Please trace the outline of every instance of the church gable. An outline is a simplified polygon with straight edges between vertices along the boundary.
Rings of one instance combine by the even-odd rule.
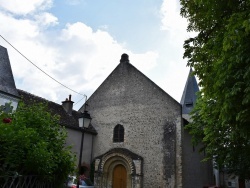
[[[90,104],[90,101],[95,101],[95,107],[101,107],[119,105],[124,105],[136,103],[137,104],[150,104],[155,101],[159,100],[159,96],[163,97],[170,103],[178,108],[180,104],[158,86],[152,81],[137,69],[131,64],[130,64],[128,59],[121,58],[120,63],[114,70],[105,80],[93,94],[88,100],[88,104]],[[80,110],[84,109],[82,107]]]
[[[174,185],[176,180],[176,149],[177,145],[180,141],[176,139],[177,132],[181,130],[176,128],[181,126],[181,105],[154,83],[132,65],[129,62],[127,55],[124,54],[120,63],[88,100],[88,110],[92,118],[92,123],[98,133],[94,141],[93,150],[94,157],[100,156],[110,150],[117,148],[123,148],[143,157],[144,161],[143,171],[144,177],[143,187],[152,187],[159,184],[163,187]],[[117,125],[122,125],[124,132],[124,138],[122,142],[114,142],[114,133]]]

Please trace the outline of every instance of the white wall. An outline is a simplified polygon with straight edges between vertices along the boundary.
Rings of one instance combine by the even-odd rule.
[[[71,129],[66,128],[67,132],[67,134],[66,145],[71,146],[73,146],[72,147],[71,151],[75,154],[76,154],[77,161],[76,165],[78,165],[79,161],[80,150],[81,144],[81,139],[82,133],[79,131]],[[88,164],[90,164],[92,159],[91,157],[92,151],[92,138],[93,136],[87,133],[85,133],[84,136],[83,146],[82,159],[82,163],[84,162]]]
[[[14,97],[12,97],[8,95],[6,95],[2,93],[0,93],[0,106],[3,105],[4,107],[5,103],[11,103],[11,106],[13,106],[13,110],[16,110],[18,103],[18,99]]]

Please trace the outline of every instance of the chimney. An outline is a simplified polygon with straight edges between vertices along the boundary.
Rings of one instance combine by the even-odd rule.
[[[71,101],[71,95],[69,95],[69,100],[67,97],[65,101],[62,101],[62,105],[65,111],[70,115],[72,115],[72,113],[73,103],[75,102]]]

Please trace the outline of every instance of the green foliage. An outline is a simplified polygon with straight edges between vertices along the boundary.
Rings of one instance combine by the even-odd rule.
[[[194,74],[199,78],[201,90],[193,114],[193,122],[188,127],[193,135],[195,143],[203,142],[206,147],[206,151],[208,158],[214,158],[220,168],[225,167],[231,172],[243,178],[250,179],[250,159],[249,161],[250,152],[250,57],[250,0],[229,0],[225,1],[221,0],[181,0],[181,15],[187,18],[189,21],[188,31],[195,31],[198,33],[196,37],[186,40],[184,44],[185,52],[183,57],[188,59],[188,65],[194,68]]]
[[[50,114],[48,111],[46,106],[42,104],[37,104],[26,106],[24,103],[20,102],[16,112],[7,114],[2,111],[0,114],[0,175],[11,175],[15,174],[28,175],[36,175],[45,176],[51,178],[55,177],[59,180],[62,181],[66,180],[68,175],[74,171],[75,158],[71,153],[69,147],[65,147],[66,132],[64,128],[59,125],[59,118]],[[9,117],[12,121],[8,123],[1,121]]]

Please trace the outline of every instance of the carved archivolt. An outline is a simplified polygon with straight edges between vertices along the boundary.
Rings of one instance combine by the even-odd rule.
[[[115,148],[100,156],[95,159],[95,171],[103,172],[104,170],[104,166],[106,166],[109,164],[110,164],[115,161],[123,161],[123,163],[125,163],[128,168],[131,175],[136,175],[134,174],[140,175],[142,174],[141,169],[142,171],[142,157],[126,149],[122,148]]]
[[[100,165],[100,171],[103,171],[104,164],[106,167],[108,162],[109,163],[112,164],[110,163],[117,161],[121,161],[125,162],[126,166],[128,165],[129,167],[130,174],[134,174],[135,166],[132,159],[129,157],[123,154],[119,153],[114,153],[112,154],[107,155],[102,158],[102,161]]]
[[[95,184],[99,187],[111,188],[112,186],[113,172],[114,168],[118,165],[122,165],[126,168],[127,174],[127,188],[141,188],[142,178],[142,157],[141,157],[134,153],[126,149],[122,148],[115,148],[111,150],[100,156],[95,158]]]

